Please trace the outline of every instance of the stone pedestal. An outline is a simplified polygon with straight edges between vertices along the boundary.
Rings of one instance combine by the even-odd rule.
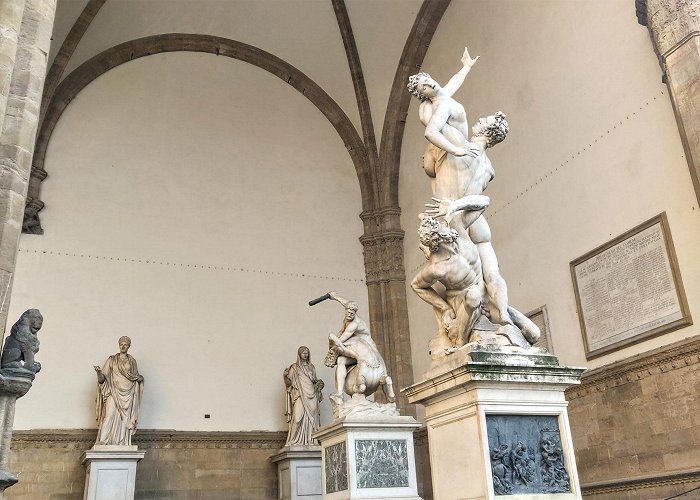
[[[309,446],[298,446],[284,447],[276,454],[271,457],[271,461],[277,464],[279,491],[278,500],[322,500],[322,471],[321,446]]]
[[[322,482],[323,486],[323,498],[327,500],[371,499],[403,499],[418,500],[413,439],[413,432],[421,425],[411,416],[363,415],[353,415],[338,419],[322,428],[313,436],[320,441],[323,454]]]
[[[138,451],[137,446],[124,446],[97,445],[83,453],[81,462],[86,468],[86,480],[83,500],[134,500],[136,470],[137,464],[145,455],[145,451]]]
[[[31,387],[35,376],[32,372],[22,369],[5,368],[0,370],[0,500],[4,495],[4,490],[18,482],[17,477],[8,470],[10,461],[10,450],[13,428],[16,400],[26,394]]]
[[[458,351],[434,362],[424,381],[404,389],[409,401],[425,405],[434,496],[440,500],[491,499],[581,499],[564,393],[565,388],[578,383],[584,369],[561,367],[556,357],[538,348],[525,349],[508,347],[492,348],[468,345]]]

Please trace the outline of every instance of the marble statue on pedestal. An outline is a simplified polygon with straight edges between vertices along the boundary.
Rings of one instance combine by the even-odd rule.
[[[344,321],[338,334],[329,334],[329,349],[324,362],[326,366],[336,369],[335,378],[335,392],[329,396],[332,402],[334,416],[338,418],[353,413],[382,413],[392,415],[398,415],[392,381],[387,372],[385,363],[374,342],[366,322],[358,316],[356,303],[340,297],[336,292],[330,292],[318,301],[329,298],[338,302],[345,308]],[[381,387],[386,397],[388,404],[380,404],[366,400]],[[349,401],[345,400],[344,393],[352,397]]]
[[[284,446],[297,446],[318,445],[318,441],[312,438],[312,434],[316,432],[320,425],[320,402],[322,398],[321,392],[324,387],[324,382],[317,378],[315,368],[310,359],[310,351],[308,347],[302,346],[298,348],[297,361],[284,370],[283,377],[287,392],[286,414],[289,427],[287,440]]]
[[[139,374],[136,360],[128,353],[131,343],[130,337],[124,336],[119,339],[119,353],[109,357],[102,368],[94,366],[97,375],[98,391],[96,405],[96,416],[98,424],[98,432],[96,445],[110,445],[131,446],[131,440],[135,431],[143,392],[144,378]]]
[[[24,370],[34,373],[40,372],[41,364],[35,360],[35,355],[39,350],[40,343],[37,334],[42,327],[43,317],[38,309],[29,309],[24,312],[16,323],[12,326],[10,335],[6,338],[0,361],[0,367],[3,369],[17,369]]]
[[[420,100],[419,117],[425,127],[425,136],[429,142],[424,155],[424,170],[431,179],[434,203],[427,205],[426,215],[422,216],[421,246],[429,262],[413,280],[412,287],[418,296],[434,307],[439,329],[438,336],[431,343],[431,352],[440,351],[448,352],[469,342],[530,347],[541,335],[536,325],[508,304],[507,284],[499,272],[497,257],[491,244],[491,232],[483,213],[491,200],[482,194],[496,173],[485,151],[506,139],[509,127],[502,111],[478,120],[469,134],[465,109],[452,98],[479,57],[471,58],[466,48],[462,57],[462,68],[443,88],[425,72],[409,77],[408,90]],[[432,287],[438,281],[447,288],[444,294]],[[487,317],[489,326],[482,326],[481,316]]]

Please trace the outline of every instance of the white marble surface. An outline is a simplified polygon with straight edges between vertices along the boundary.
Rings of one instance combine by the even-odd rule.
[[[87,468],[85,485],[84,500],[133,500],[135,491],[136,468],[139,461],[145,457],[145,451],[137,451],[135,446],[98,446],[85,452],[82,457],[81,463]]]
[[[321,428],[315,435],[320,442],[323,452],[322,482],[324,500],[379,499],[392,499],[421,500],[418,496],[413,441],[413,432],[421,426],[414,418],[406,416],[396,416],[376,415],[369,417],[355,415],[337,420]],[[346,488],[341,490],[328,492],[327,475],[330,465],[327,466],[328,455],[327,449],[338,446],[345,454],[345,471],[347,475]],[[382,474],[388,466],[393,474]]]
[[[278,500],[322,500],[322,470],[321,446],[308,445],[307,446],[285,446],[276,454],[271,457],[271,461],[277,464],[278,472]]]
[[[426,411],[425,421],[428,431],[433,488],[433,495],[441,500],[493,499],[505,497],[495,496],[486,421],[487,415],[548,415],[557,417],[563,458],[570,479],[571,493],[514,495],[507,495],[508,499],[544,500],[549,499],[573,500],[581,497],[564,393],[567,387],[578,383],[582,369],[569,368],[541,363],[524,363],[512,364],[482,361],[472,361],[467,358],[461,366],[449,368],[405,389],[409,402],[424,404]],[[514,353],[504,353],[504,358],[508,360]]]

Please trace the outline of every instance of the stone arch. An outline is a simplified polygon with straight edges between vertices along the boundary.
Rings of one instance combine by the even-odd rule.
[[[58,86],[47,108],[36,142],[26,208],[34,213],[25,212],[25,227],[29,216],[34,216],[34,233],[41,233],[37,215],[43,204],[40,200],[40,187],[47,174],[44,168],[45,157],[49,141],[59,119],[70,102],[78,93],[99,76],[116,67],[131,60],[159,53],[183,51],[188,52],[203,52],[236,59],[256,66],[276,76],[296,89],[317,107],[333,126],[343,141],[354,164],[360,186],[363,211],[370,210],[375,207],[376,199],[366,148],[361,138],[348,117],[336,102],[317,84],[300,70],[276,56],[253,46],[234,40],[210,35],[196,34],[170,33],[144,37],[117,45],[88,60],[66,77]]]

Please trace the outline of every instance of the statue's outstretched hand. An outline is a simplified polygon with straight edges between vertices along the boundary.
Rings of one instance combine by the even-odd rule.
[[[425,204],[426,208],[425,213],[430,215],[434,217],[439,217],[443,216],[449,218],[452,214],[454,212],[453,201],[449,200],[445,200],[433,197],[431,199],[436,203]]]
[[[472,59],[469,54],[468,49],[469,48],[465,47],[464,52],[461,59],[463,66],[471,68],[480,57],[481,56],[476,56],[476,57]]]
[[[95,365],[93,367],[96,372],[99,373],[101,372],[101,368],[99,366]]]

